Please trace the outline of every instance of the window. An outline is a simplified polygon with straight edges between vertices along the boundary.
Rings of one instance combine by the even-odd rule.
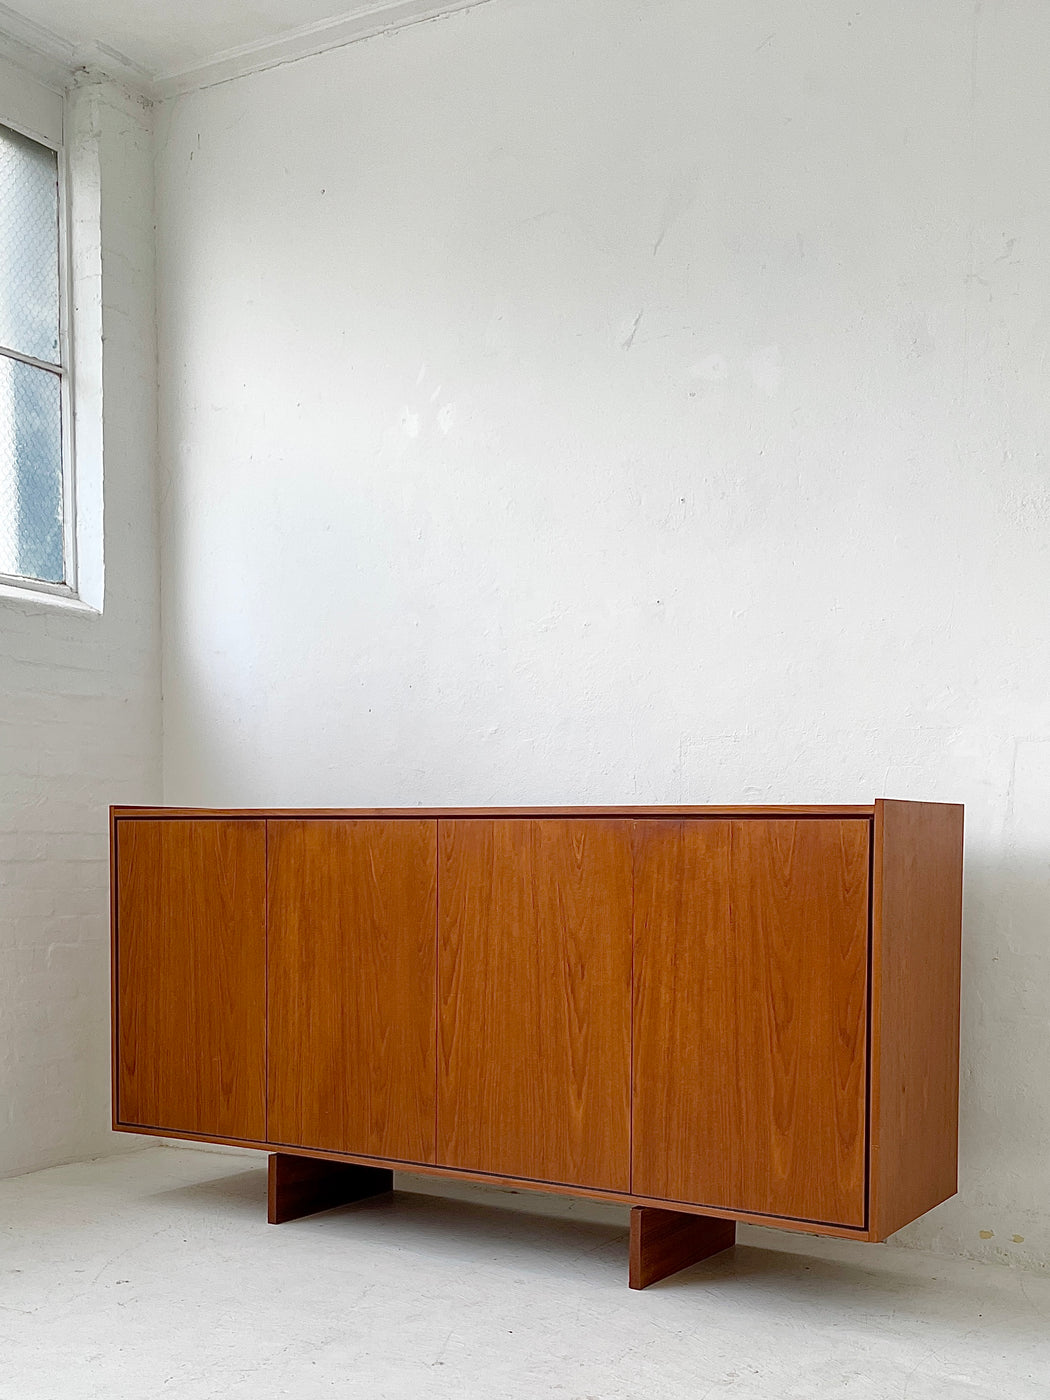
[[[70,414],[63,278],[62,197],[59,150],[0,125],[0,582],[69,594],[75,586]]]

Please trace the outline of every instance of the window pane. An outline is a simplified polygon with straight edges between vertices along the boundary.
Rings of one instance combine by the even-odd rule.
[[[0,126],[0,343],[25,355],[53,363],[59,361],[59,251],[58,228],[58,165],[56,152]]]
[[[52,582],[63,582],[61,381],[57,374],[0,356],[0,572]]]

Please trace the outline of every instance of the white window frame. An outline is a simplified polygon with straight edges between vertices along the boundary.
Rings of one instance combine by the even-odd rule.
[[[72,300],[70,283],[71,243],[68,190],[69,172],[65,145],[10,117],[4,108],[0,106],[0,125],[55,152],[57,159],[58,190],[59,314],[59,365],[39,360],[6,346],[0,346],[2,356],[58,375],[60,382],[61,424],[63,545],[63,583],[56,583],[0,572],[0,585],[6,589],[77,599],[77,565],[75,427],[73,392],[72,336],[70,322]]]

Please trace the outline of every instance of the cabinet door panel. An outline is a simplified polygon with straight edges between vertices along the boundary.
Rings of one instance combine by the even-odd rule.
[[[631,829],[628,821],[585,819],[492,820],[466,819],[440,822],[440,1045],[438,1107],[438,1160],[447,1166],[622,1191],[629,1189],[630,980],[631,974]]]
[[[268,823],[269,1140],[276,1143],[423,1162],[434,1160],[436,868],[436,821],[368,818],[364,820],[273,820]]]
[[[259,1140],[265,1137],[265,825],[255,820],[122,820],[116,822],[118,1122],[210,1136]]]
[[[864,1225],[869,823],[862,820],[782,819],[640,821],[636,830],[633,1187],[636,1194],[844,1225]]]

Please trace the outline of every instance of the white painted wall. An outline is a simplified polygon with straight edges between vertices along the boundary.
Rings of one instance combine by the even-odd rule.
[[[865,0],[843,7],[813,1],[501,0],[475,11],[181,98],[159,113],[161,447],[165,484],[165,798],[172,802],[256,804],[867,801],[879,795],[965,801],[968,841],[962,1193],[905,1236],[950,1251],[1050,1264],[1050,1078],[1045,1069],[1050,1006],[1050,404],[1044,380],[1050,325],[1049,9],[1042,0]]]
[[[75,216],[79,220],[75,291],[82,373],[78,428],[86,498],[98,488],[99,454],[105,457],[104,610],[75,612],[41,601],[0,598],[0,1176],[131,1146],[109,1130],[109,978],[108,803],[157,800],[160,790],[160,688],[159,577],[155,515],[155,357],[152,119],[147,109],[109,83],[87,81],[73,94],[66,138],[75,151]],[[102,553],[83,559],[92,594],[102,586]]]

